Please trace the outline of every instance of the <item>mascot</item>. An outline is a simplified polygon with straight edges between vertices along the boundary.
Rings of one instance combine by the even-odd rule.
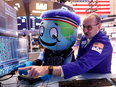
[[[39,65],[37,66],[44,65],[51,65],[56,66],[69,63],[73,61],[75,61],[74,52],[75,51],[71,48],[74,44],[77,39],[77,29],[80,24],[80,17],[77,15],[67,10],[58,9],[56,10],[51,10],[44,12],[41,16],[42,20],[39,29],[39,40],[41,44],[44,48],[44,49],[36,60],[32,61],[28,61],[22,64],[15,67],[15,69],[18,69],[20,67],[25,67],[35,65]],[[45,75],[44,78],[41,79],[46,80],[51,79],[52,75]],[[22,70],[24,71],[19,71],[19,74],[22,75],[22,74],[26,75],[28,74],[26,70]]]

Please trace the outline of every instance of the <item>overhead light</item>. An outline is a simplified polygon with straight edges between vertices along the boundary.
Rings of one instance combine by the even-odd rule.
[[[15,8],[18,12],[18,9],[15,5],[14,10]]]
[[[16,7],[17,5],[19,9],[20,8],[20,4],[19,3],[15,3]]]
[[[36,9],[43,10],[47,10],[47,4],[40,3],[36,3]]]
[[[44,13],[46,11],[41,11],[33,10],[32,13]]]
[[[41,13],[41,11],[39,11],[33,10],[32,13]]]

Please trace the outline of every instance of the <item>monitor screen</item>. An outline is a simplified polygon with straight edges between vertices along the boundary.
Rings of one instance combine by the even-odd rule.
[[[17,14],[16,13],[17,11],[2,0],[0,0],[0,35],[7,36],[18,37],[17,28],[17,17],[16,19]]]
[[[18,30],[28,30],[27,19],[27,17],[25,16],[19,16],[21,17],[17,17],[17,22]]]
[[[14,37],[0,36],[0,77],[2,77],[8,74],[13,70],[15,66],[20,64],[26,61],[28,61],[28,55],[27,46],[26,39],[21,38],[21,39]]]
[[[5,17],[5,2],[4,4],[2,0],[0,0],[0,30],[1,28],[5,29],[6,28]]]
[[[30,16],[29,18],[29,22],[30,30],[34,30],[39,29],[40,24],[41,22],[41,18],[38,16]]]

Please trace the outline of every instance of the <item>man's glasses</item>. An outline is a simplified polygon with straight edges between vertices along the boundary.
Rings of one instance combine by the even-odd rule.
[[[80,25],[81,28],[84,29],[86,28],[88,31],[92,30],[92,26],[95,26],[99,24],[100,23],[98,23],[94,25],[90,25],[84,26],[86,25]]]

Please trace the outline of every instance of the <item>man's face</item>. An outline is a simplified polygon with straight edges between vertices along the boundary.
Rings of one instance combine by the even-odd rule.
[[[86,18],[84,19],[83,24],[83,31],[87,39],[91,39],[92,38],[96,35],[100,28],[101,24],[102,23],[98,23],[93,15],[92,17]]]

